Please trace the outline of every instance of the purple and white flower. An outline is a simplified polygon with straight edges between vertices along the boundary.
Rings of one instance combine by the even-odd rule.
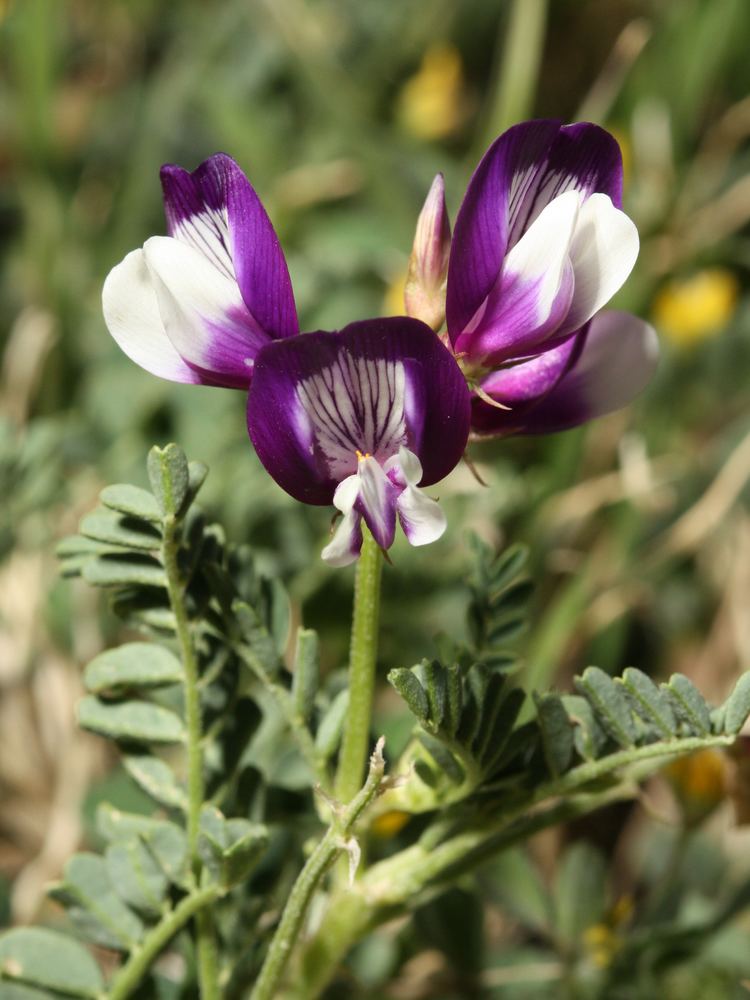
[[[248,430],[259,457],[271,476],[292,496],[308,504],[334,504],[343,516],[322,558],[335,565],[345,565],[357,559],[362,543],[362,519],[384,551],[394,542],[397,518],[412,546],[428,544],[440,537],[445,529],[445,516],[436,502],[421,491],[446,476],[462,457],[469,433],[470,401],[465,379],[452,356],[430,328],[416,319],[398,317],[354,323],[336,333],[316,332],[270,343],[258,354],[248,401]]]
[[[362,545],[362,520],[385,551],[393,544],[398,519],[412,545],[424,545],[441,537],[446,521],[437,503],[421,491],[449,473],[463,454],[469,433],[470,397],[463,375],[450,352],[424,323],[410,318],[364,321],[334,333],[300,334],[286,261],[266,212],[238,165],[225,154],[215,154],[191,173],[170,164],[161,171],[169,237],[153,237],[114,268],[104,284],[103,302],[106,325],[124,352],[149,372],[174,381],[248,389],[248,430],[262,463],[280,486],[297,499],[310,504],[334,504],[344,517],[322,557],[336,566],[355,561]]]
[[[108,329],[123,351],[140,366],[160,377],[179,382],[241,388],[249,387],[256,356],[262,347],[273,340],[297,335],[299,330],[292,288],[286,262],[274,229],[258,197],[239,166],[226,154],[214,154],[191,173],[175,165],[165,165],[161,171],[168,235],[149,238],[141,249],[131,252],[110,273],[103,288],[103,310]]]
[[[622,163],[618,144],[606,131],[588,122],[564,126],[555,121],[539,120],[519,124],[501,135],[488,150],[471,180],[456,221],[447,278],[446,317],[450,342],[475,388],[472,404],[472,429],[479,434],[543,433],[565,429],[623,406],[645,386],[653,371],[657,356],[656,333],[644,322],[627,314],[600,311],[626,280],[637,258],[639,242],[635,225],[622,210]]]

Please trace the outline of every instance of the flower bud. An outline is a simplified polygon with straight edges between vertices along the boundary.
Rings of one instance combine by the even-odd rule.
[[[438,174],[434,180],[418,219],[413,247],[409,262],[404,298],[407,315],[421,320],[437,331],[442,326],[445,316],[445,292],[451,237],[450,224],[445,202],[445,186],[442,174]]]

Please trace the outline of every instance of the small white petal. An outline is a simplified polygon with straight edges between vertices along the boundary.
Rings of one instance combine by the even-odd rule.
[[[423,469],[420,461],[417,455],[402,445],[399,449],[398,457],[398,461],[402,474],[407,485],[412,486],[417,486],[423,477]]]
[[[407,538],[412,546],[420,546],[432,543],[441,537],[447,526],[446,516],[439,504],[414,486],[408,486],[397,500],[397,509],[402,527]]]
[[[362,543],[361,522],[361,515],[351,509],[342,519],[329,543],[322,551],[321,555],[324,561],[334,566],[341,567],[356,561],[359,555]]]
[[[342,514],[348,514],[352,509],[357,499],[360,489],[359,475],[355,474],[348,477],[338,484],[333,497],[333,504]]]
[[[150,373],[169,380],[187,383],[200,383],[200,376],[189,367],[179,354],[167,335],[162,321],[155,290],[142,249],[130,252],[108,275],[103,287],[102,300],[105,322],[113,338],[128,357]]]
[[[594,193],[580,207],[570,247],[570,257],[574,274],[574,288],[572,301],[564,324],[566,333],[578,329],[602,308],[622,286],[632,270],[639,252],[639,236],[635,225],[625,213],[614,207],[610,198],[603,193]]]

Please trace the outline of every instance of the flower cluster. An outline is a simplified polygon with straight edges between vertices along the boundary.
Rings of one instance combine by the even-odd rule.
[[[624,405],[646,384],[656,360],[655,334],[644,322],[623,313],[599,311],[626,280],[638,253],[637,229],[621,209],[622,167],[615,139],[595,125],[534,121],[512,128],[493,143],[471,179],[451,238],[442,177],[435,180],[419,219],[405,292],[405,317],[358,321],[337,332],[300,333],[288,269],[273,226],[249,181],[231,157],[217,153],[191,173],[171,164],[161,169],[168,236],[151,238],[112,270],[102,292],[107,328],[126,354],[150,373],[175,381],[247,390],[248,433],[263,465],[281,487],[304,503],[335,506],[344,517],[322,556],[336,566],[356,560],[361,547],[363,521],[383,550],[393,543],[397,519],[413,546],[435,541],[446,528],[441,508],[422,491],[448,474],[461,458],[469,436],[546,432],[564,429]]]

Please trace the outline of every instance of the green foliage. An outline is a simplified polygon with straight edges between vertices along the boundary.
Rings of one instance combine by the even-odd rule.
[[[0,989],[6,997],[4,981],[14,984],[18,983],[53,991],[55,995],[91,998],[99,998],[104,985],[102,975],[98,965],[86,948],[71,938],[42,928],[17,928],[6,933],[0,939]],[[18,992],[17,997],[22,997],[24,993]]]
[[[678,674],[659,687],[643,672],[629,667],[621,678],[612,678],[597,667],[590,667],[573,682],[578,695],[534,694],[535,718],[526,723],[521,715],[526,696],[513,680],[512,660],[496,652],[490,638],[494,633],[506,638],[502,629],[495,633],[490,621],[520,620],[519,594],[528,597],[528,583],[514,579],[523,565],[523,554],[515,547],[495,558],[487,547],[473,540],[476,568],[471,580],[470,620],[485,623],[475,630],[475,652],[482,660],[467,665],[465,652],[451,665],[426,660],[412,668],[396,668],[387,675],[418,723],[417,736],[423,752],[415,750],[414,766],[421,781],[434,791],[434,796],[420,799],[419,811],[475,793],[492,794],[502,789],[511,801],[533,798],[543,789],[554,793],[556,781],[564,788],[591,774],[593,780],[609,779],[625,765],[698,748],[697,739],[711,745],[715,737],[730,739],[738,732],[750,712],[750,686],[743,676],[724,707],[713,710],[687,678]],[[510,611],[503,602],[508,594]]]

